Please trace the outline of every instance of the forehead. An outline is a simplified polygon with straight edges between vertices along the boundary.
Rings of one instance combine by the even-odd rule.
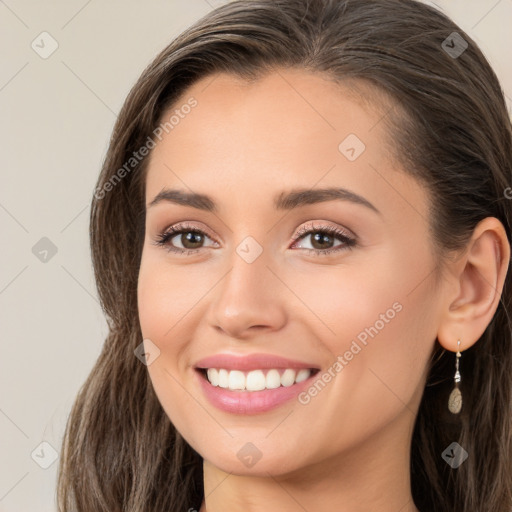
[[[149,164],[146,185],[147,203],[165,187],[212,193],[216,191],[228,201],[244,204],[258,196],[266,197],[270,207],[276,191],[292,187],[341,186],[354,190],[363,187],[369,196],[390,195],[390,191],[379,191],[383,184],[379,169],[388,173],[396,169],[389,151],[389,134],[382,119],[389,105],[384,96],[370,95],[371,90],[363,83],[338,84],[320,75],[298,70],[280,70],[269,73],[252,82],[229,74],[216,74],[198,81],[185,91],[163,117],[162,122],[174,115],[176,121],[153,150]],[[192,101],[196,104],[193,108],[183,108]]]

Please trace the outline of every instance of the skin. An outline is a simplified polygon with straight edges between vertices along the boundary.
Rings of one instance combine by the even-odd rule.
[[[146,205],[165,187],[209,194],[219,206],[216,214],[164,201],[147,208],[145,238],[138,285],[139,316],[143,336],[159,347],[160,355],[147,369],[165,413],[191,446],[204,458],[205,497],[201,511],[355,511],[416,512],[410,489],[409,462],[412,431],[425,382],[427,365],[437,337],[446,350],[456,351],[459,338],[462,352],[478,340],[495,313],[511,253],[502,224],[490,217],[479,223],[466,249],[449,260],[443,278],[436,282],[436,262],[428,229],[428,193],[421,184],[403,172],[387,149],[391,137],[381,119],[386,109],[360,100],[346,87],[302,70],[280,69],[251,84],[226,73],[208,77],[190,87],[172,109],[195,97],[199,104],[154,147],[149,163],[146,185]],[[364,329],[374,325],[397,302],[402,308],[306,406],[294,399],[271,411],[249,416],[221,412],[208,402],[200,388],[193,366],[200,358],[219,353],[267,353],[304,361],[326,372]],[[297,188],[319,188],[341,186],[361,195],[379,210],[380,215],[360,204],[338,200],[297,207],[287,212],[273,210],[274,195]],[[206,233],[202,249],[190,255],[177,254],[153,243],[168,227],[185,221]],[[303,226],[309,227],[336,226],[356,235],[358,245],[327,255],[314,256],[305,249],[317,248],[319,252],[343,244],[335,237],[330,245],[314,245],[313,232],[294,243],[291,238]],[[367,146],[357,159],[350,162],[337,147],[352,132]],[[260,256],[248,264],[235,250],[250,235],[264,249]],[[261,452],[261,459],[249,469],[237,458],[238,451],[249,441]],[[178,234],[169,242],[178,247],[192,247]],[[464,353],[460,369],[464,379]]]

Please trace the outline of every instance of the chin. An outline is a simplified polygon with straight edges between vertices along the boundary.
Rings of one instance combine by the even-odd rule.
[[[253,445],[247,443],[238,448],[234,453],[228,450],[211,452],[211,450],[205,450],[203,458],[209,463],[223,472],[239,476],[259,476],[264,477],[281,475],[295,471],[300,468],[299,463],[296,459],[296,453],[276,453],[275,451],[270,454],[258,449]]]

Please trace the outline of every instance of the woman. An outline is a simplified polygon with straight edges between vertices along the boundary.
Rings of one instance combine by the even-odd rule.
[[[239,0],[213,11],[177,38],[149,65],[131,91],[118,118],[92,203],[90,233],[96,281],[110,329],[101,355],[78,396],[67,425],[59,476],[60,511],[264,510],[474,512],[511,510],[511,279],[510,275],[512,128],[498,80],[477,46],[459,27],[433,8],[415,1],[381,0]]]

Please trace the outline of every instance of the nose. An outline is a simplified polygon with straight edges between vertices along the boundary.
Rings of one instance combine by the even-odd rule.
[[[264,331],[272,332],[280,329],[285,325],[287,318],[284,302],[286,298],[283,284],[267,266],[270,262],[264,251],[257,259],[249,263],[234,252],[231,269],[215,288],[214,298],[209,311],[209,322],[212,327],[228,336],[239,339],[247,339]]]

